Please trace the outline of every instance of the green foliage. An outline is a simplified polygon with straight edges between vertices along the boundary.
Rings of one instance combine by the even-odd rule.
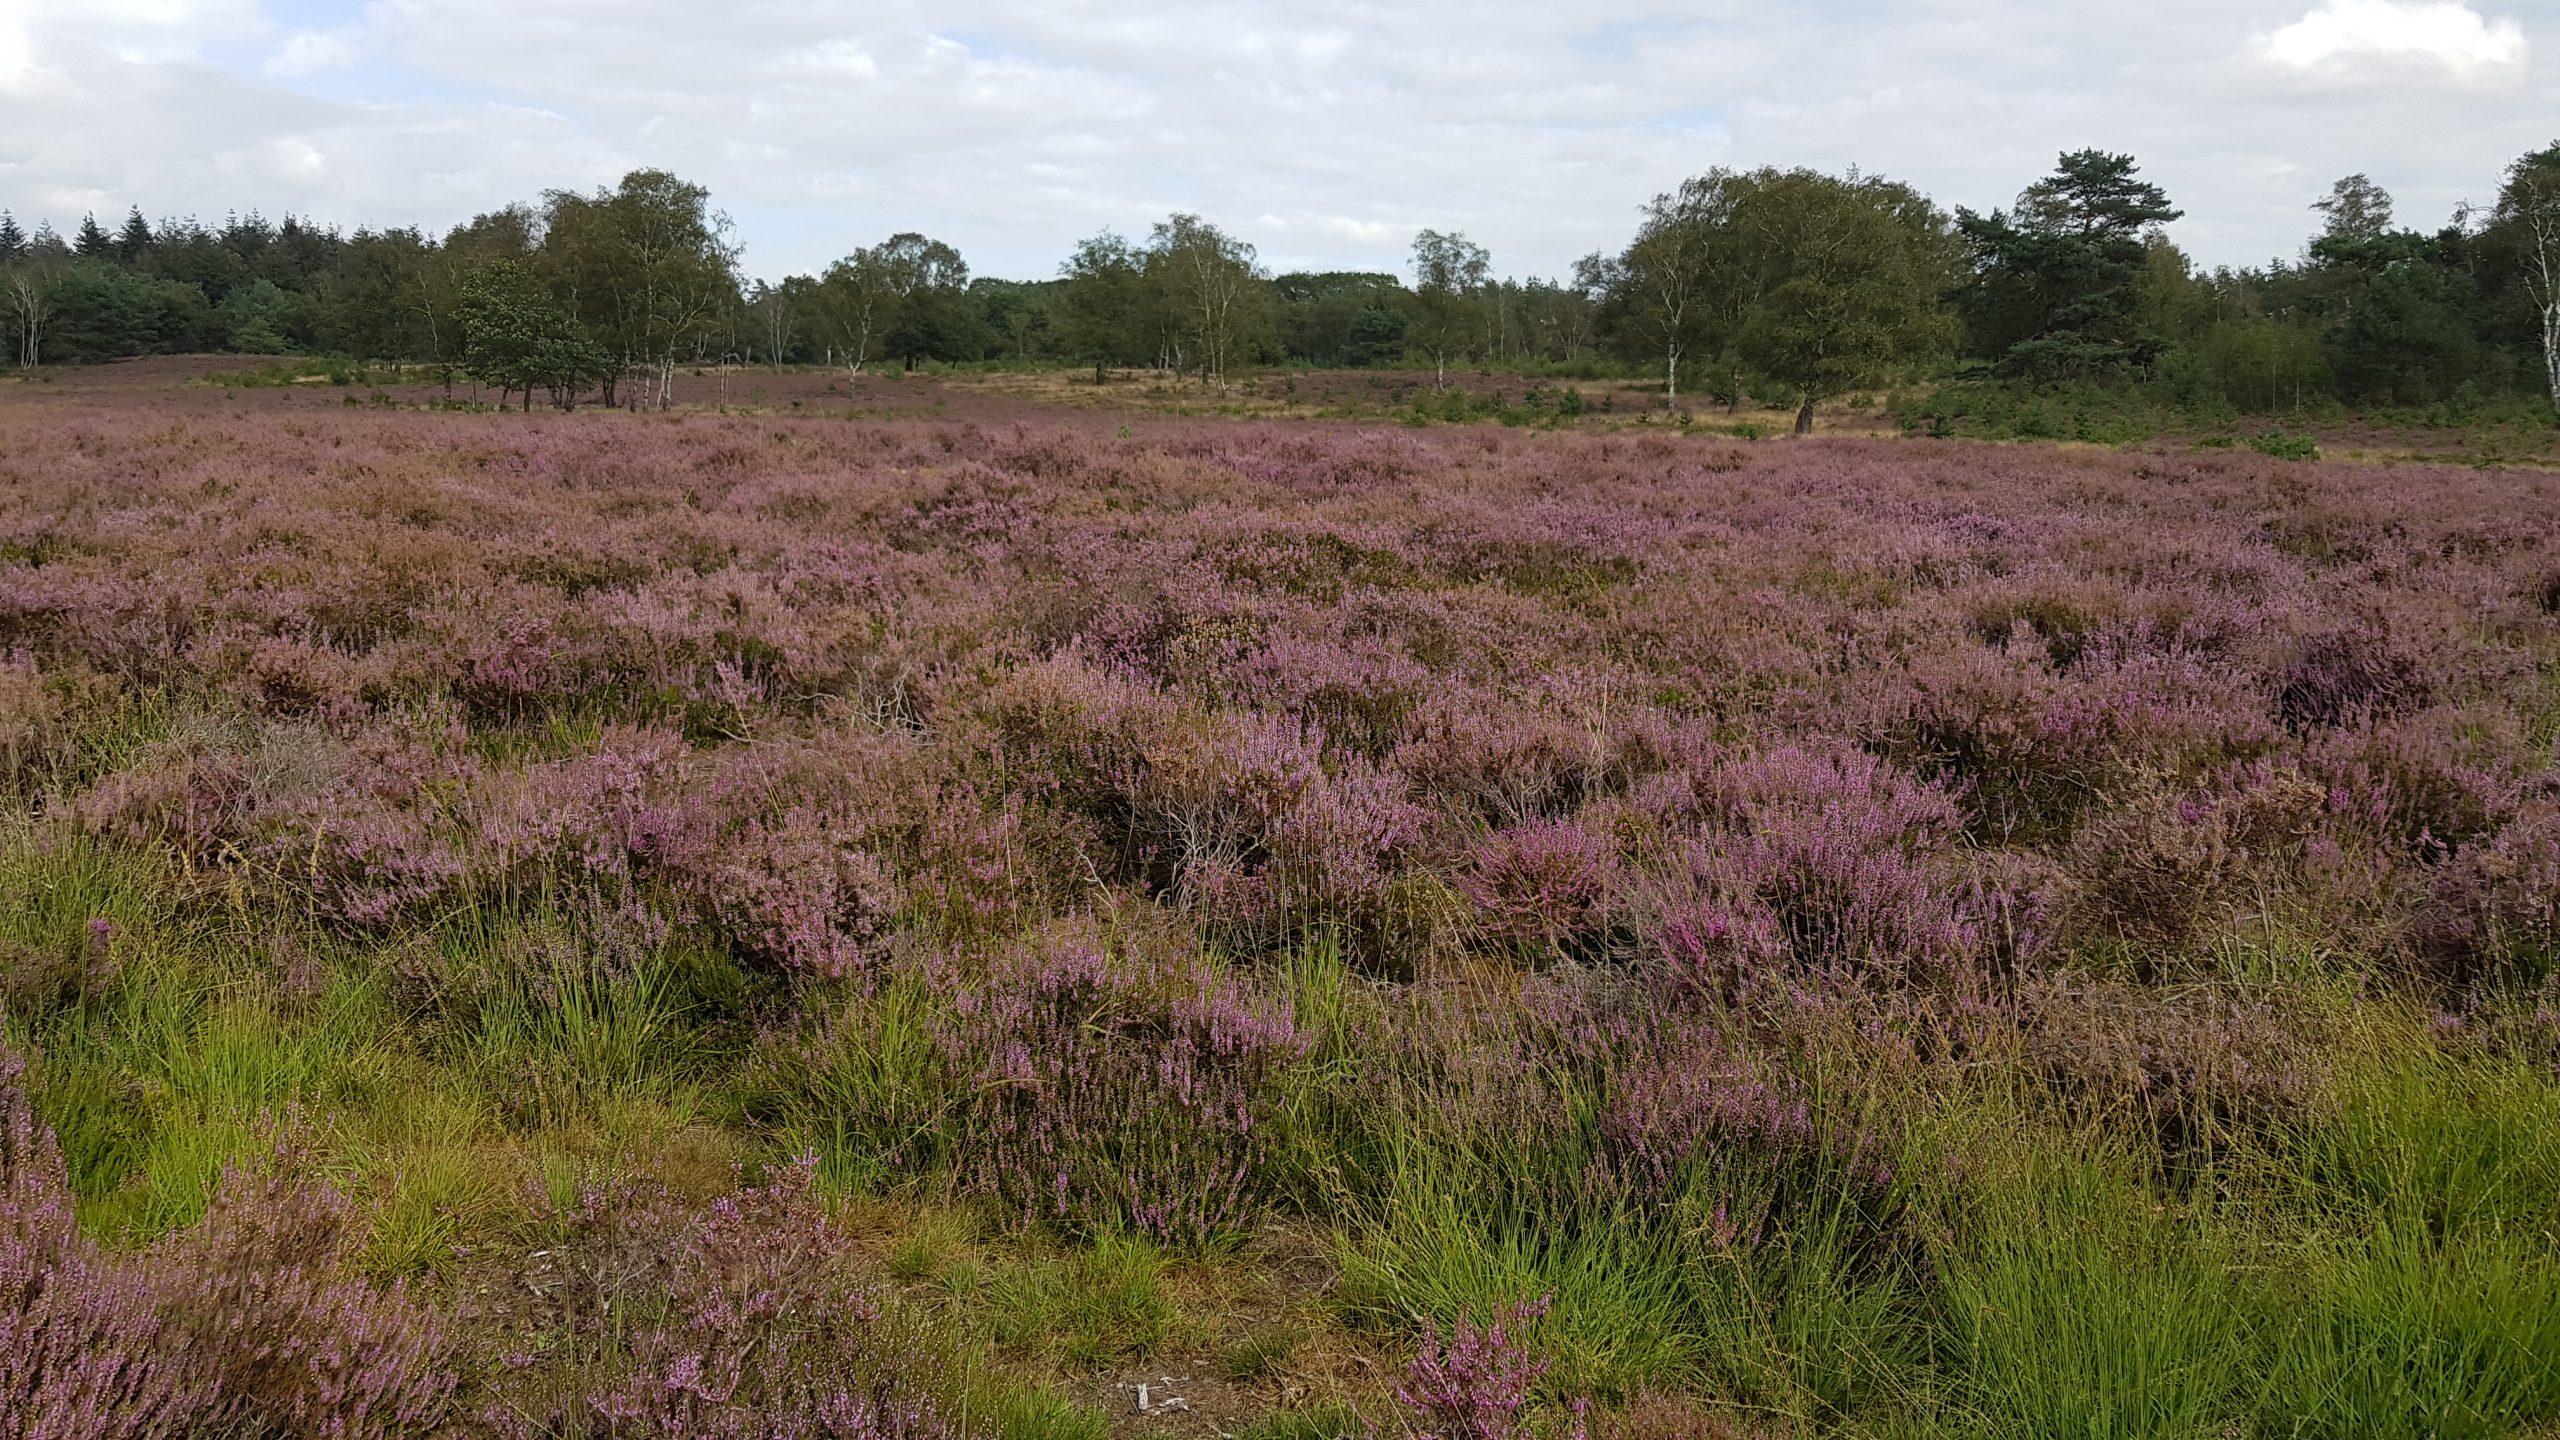
[[[1008,1388],[990,1397],[984,1405],[985,1422],[1001,1440],[1109,1440],[1113,1433],[1107,1416],[1045,1391]]]
[[[70,264],[45,279],[44,356],[56,362],[95,362],[137,355],[181,353],[206,348],[216,340],[219,325],[202,292],[191,286],[116,266],[101,259]]]
[[[1236,1432],[1236,1440],[1358,1440],[1375,1432],[1355,1409],[1340,1405],[1328,1405],[1306,1410],[1273,1415],[1256,1421]]]
[[[585,336],[574,319],[554,302],[533,275],[515,261],[492,261],[475,270],[465,281],[457,310],[463,368],[478,381],[498,386],[502,393],[521,392],[528,408],[536,388],[549,392],[555,404],[567,409],[584,390],[617,372],[619,367],[602,347]]]
[[[1957,226],[1972,252],[1973,278],[1963,297],[1972,352],[1994,360],[2004,373],[2046,380],[2104,377],[2148,364],[2165,345],[2161,337],[2143,331],[2140,312],[2146,231],[2181,217],[2158,186],[2136,178],[2139,169],[2132,156],[2089,150],[2062,154],[2055,173],[2024,190],[2013,209],[1982,215],[1959,210]]]
[[[1956,329],[1940,302],[1955,274],[1955,258],[1944,215],[1907,186],[1868,177],[1838,178],[1798,169],[1745,176],[1738,223],[1750,238],[1744,253],[1756,287],[1735,343],[1742,360],[1799,395],[1797,432],[1809,432],[1816,402],[1892,378],[1902,370],[1951,351]]]
[[[1034,1258],[997,1270],[988,1283],[985,1299],[991,1334],[999,1344],[1026,1354],[1057,1358],[1077,1367],[1102,1366],[1122,1359],[1148,1357],[1167,1339],[1177,1314],[1162,1288],[1163,1258],[1141,1238],[1106,1235],[1088,1247],[1054,1259]]]
[[[788,1150],[818,1155],[822,1181],[848,1191],[878,1190],[937,1173],[947,1161],[951,1118],[962,1098],[934,1030],[949,1019],[920,980],[904,977],[875,993],[846,996],[832,1013],[800,1037],[772,1039],[760,1050],[743,1092],[750,1113],[771,1124]]]
[[[2309,435],[2295,435],[2279,430],[2268,432],[2252,441],[2252,447],[2259,453],[2274,458],[2302,461],[2317,460],[2320,453],[2316,441]]]

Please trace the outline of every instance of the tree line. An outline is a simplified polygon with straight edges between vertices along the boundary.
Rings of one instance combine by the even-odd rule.
[[[2432,232],[2398,224],[2389,195],[2358,174],[2313,204],[2318,227],[2295,260],[2205,271],[2166,236],[2181,212],[2129,155],[2075,151],[2003,209],[1947,211],[1911,187],[1876,176],[1773,168],[1707,171],[1646,203],[1624,248],[1585,257],[1567,277],[1499,277],[1487,249],[1460,233],[1424,229],[1413,240],[1409,273],[1270,273],[1250,243],[1193,214],[1172,214],[1137,239],[1109,230],[1079,242],[1049,280],[976,277],[953,245],[909,231],[857,248],[816,274],[747,280],[732,227],[701,186],[649,169],[592,192],[553,191],[432,235],[414,228],[337,230],[288,217],[150,223],[137,207],[113,230],[86,216],[69,238],[0,210],[0,307],[20,366],[180,352],[315,353],[422,364],[496,386],[507,399],[665,406],[679,366],[715,362],[867,368],[986,362],[1162,372],[1223,389],[1238,369],[1275,364],[1422,369],[1442,388],[1455,367],[1655,376],[1666,402],[1788,402],[1805,430],[1819,401],[1912,378],[2141,386],[2181,403],[2261,412],[2319,402],[2408,406],[2468,395],[2544,394],[2560,412],[2560,143],[2510,164],[2490,205],[2464,208]]]

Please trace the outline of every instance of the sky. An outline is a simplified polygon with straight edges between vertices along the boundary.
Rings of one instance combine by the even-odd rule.
[[[2207,266],[2295,257],[2316,222],[2308,208],[2339,175],[2364,171],[2396,196],[2401,221],[2435,229],[2460,202],[2488,203],[2509,160],[2560,137],[2560,0],[1684,0],[1111,0],[0,0],[0,208],[68,230],[83,214],[220,217],[232,210],[434,230],[550,188],[591,189],[647,165],[705,184],[735,223],[749,275],[799,273],[900,230],[920,230],[958,246],[980,275],[1048,276],[1077,239],[1107,227],[1138,236],[1170,211],[1195,212],[1254,243],[1272,268],[1402,269],[1416,229],[1463,230],[1513,275],[1562,275],[1579,255],[1621,246],[1644,199],[1712,166],[1853,166],[1914,184],[1951,208],[2003,206],[2068,148],[2131,152],[2187,213],[2170,233]]]

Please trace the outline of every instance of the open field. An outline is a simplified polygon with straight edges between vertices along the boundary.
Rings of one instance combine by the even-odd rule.
[[[1660,425],[1556,429],[1186,416],[1144,401],[1063,404],[986,381],[731,376],[749,413],[447,413],[397,386],[208,386],[196,360],[0,388],[0,1429],[33,1436],[1174,1437],[2551,1436],[2560,1401],[2560,479],[2549,472],[1846,437],[1752,443]]]

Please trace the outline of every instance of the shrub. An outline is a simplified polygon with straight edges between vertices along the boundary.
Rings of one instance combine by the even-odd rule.
[[[2278,714],[2290,727],[2300,730],[2383,718],[2425,704],[2430,688],[2418,665],[2376,628],[2361,624],[2312,636],[2301,642],[2291,663],[2276,677]]]
[[[1590,958],[1605,929],[1604,906],[1616,889],[1616,857],[1610,841],[1571,821],[1551,821],[1499,831],[1477,847],[1470,873],[1459,882],[1462,890],[1477,907],[1483,932],[1495,942]]]
[[[1396,1393],[1408,1416],[1407,1435],[1416,1440],[1518,1440],[1528,1434],[1523,1413],[1533,1385],[1549,1366],[1527,1348],[1525,1331],[1548,1312],[1548,1299],[1511,1304],[1483,1325],[1462,1317],[1444,1342],[1436,1333],[1406,1369]]]
[[[1287,1005],[1254,996],[1196,961],[1115,960],[1098,945],[1070,942],[1011,957],[959,1001],[949,1044],[976,1097],[964,1121],[964,1178],[1029,1222],[1043,1220],[1086,1233],[1126,1226],[1160,1241],[1196,1244],[1247,1222],[1268,1198],[1262,1167],[1273,1137],[1278,1073],[1306,1049]]]
[[[440,1325],[398,1286],[379,1292],[353,1274],[358,1237],[348,1202],[334,1191],[287,1174],[296,1156],[285,1151],[268,1174],[230,1169],[202,1225],[141,1256],[112,1256],[82,1237],[71,1214],[66,1176],[51,1133],[35,1124],[24,1092],[24,1061],[0,1051],[0,1343],[0,1413],[11,1433],[33,1437],[258,1434],[328,1440],[384,1440],[431,1431],[441,1423],[457,1381]]]
[[[803,1158],[702,1208],[654,1185],[614,1184],[584,1190],[532,1282],[547,1301],[551,1354],[521,1354],[516,1364],[527,1380],[567,1371],[571,1394],[497,1403],[483,1418],[502,1434],[669,1440],[755,1440],[774,1435],[828,1436],[836,1440],[933,1440],[949,1432],[929,1394],[915,1382],[921,1359],[902,1333],[847,1276],[846,1243],[814,1191],[815,1160]]]

